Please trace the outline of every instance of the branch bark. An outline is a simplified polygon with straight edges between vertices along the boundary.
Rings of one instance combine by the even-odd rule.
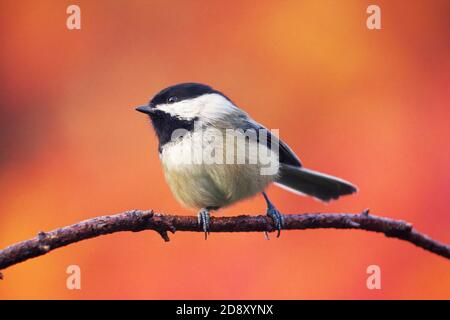
[[[197,218],[192,216],[163,215],[148,211],[133,210],[118,214],[93,218],[68,226],[48,232],[39,232],[35,238],[14,244],[0,251],[0,270],[4,269],[29,259],[43,255],[55,249],[80,241],[112,233],[123,231],[139,232],[145,230],[153,230],[159,233],[165,241],[169,241],[168,232],[182,231],[203,232],[197,222]],[[347,229],[356,229],[381,233],[389,237],[400,239],[411,243],[426,250],[446,258],[450,260],[450,246],[439,242],[415,230],[409,222],[371,215],[370,216],[368,210],[360,214],[346,214],[342,213],[332,214],[291,214],[285,215],[283,230],[299,230],[324,228]],[[276,229],[270,218],[265,215],[254,216],[243,215],[232,217],[211,217],[210,232],[272,232]]]

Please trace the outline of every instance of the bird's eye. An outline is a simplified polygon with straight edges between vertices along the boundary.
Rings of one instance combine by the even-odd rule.
[[[167,103],[173,103],[177,101],[177,97],[176,96],[172,96],[167,99]]]

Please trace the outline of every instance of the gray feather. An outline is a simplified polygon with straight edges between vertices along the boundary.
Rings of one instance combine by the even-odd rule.
[[[323,201],[329,201],[333,199],[337,199],[341,196],[351,194],[357,191],[357,188],[350,183],[344,180],[301,167],[296,167],[289,165],[281,164],[280,169],[279,176],[276,183],[286,187],[289,189],[308,195],[312,196]]]

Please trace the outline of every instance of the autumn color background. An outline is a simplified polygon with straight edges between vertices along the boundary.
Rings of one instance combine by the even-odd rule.
[[[49,230],[95,216],[116,213],[130,209],[151,209],[166,213],[195,214],[177,204],[164,181],[157,153],[157,142],[147,119],[132,107],[147,102],[154,93],[171,84],[188,81],[205,82],[222,91],[269,128],[280,129],[280,136],[297,152],[306,166],[345,178],[357,184],[361,192],[327,205],[271,187],[268,194],[282,212],[357,212],[370,207],[373,213],[412,222],[419,230],[443,242],[450,243],[449,193],[450,189],[449,121],[450,117],[450,2],[445,0],[419,1],[167,1],[1,1],[0,31],[2,46],[0,53],[0,248],[34,236],[41,230]],[[89,298],[230,298],[234,299],[387,298],[450,298],[450,261],[398,240],[363,231],[309,230],[283,232],[281,238],[265,241],[263,234],[212,234],[206,242],[201,233],[177,233],[165,244],[156,232],[120,233],[78,243],[4,270],[5,280],[0,282],[0,298]],[[265,205],[261,196],[219,212],[227,216],[242,213],[264,213]],[[72,3],[81,6],[82,29],[71,31],[66,28],[66,7]],[[382,267],[382,290],[366,289],[366,268],[373,263]],[[366,28],[367,5],[378,4],[382,11],[382,30],[371,31]],[[66,289],[66,267],[73,264],[81,266],[82,290]]]

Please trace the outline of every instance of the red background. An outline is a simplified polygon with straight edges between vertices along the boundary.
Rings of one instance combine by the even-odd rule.
[[[88,218],[135,208],[152,208],[159,212],[194,214],[177,204],[164,181],[157,154],[157,142],[147,120],[131,107],[144,103],[162,87],[185,81],[205,82],[222,91],[269,128],[279,128],[281,137],[297,152],[306,166],[345,178],[357,184],[361,192],[327,205],[271,187],[268,194],[282,212],[358,212],[370,206],[372,213],[410,221],[422,232],[450,244],[449,193],[450,189],[449,152],[450,52],[449,1],[282,1],[1,1],[0,29],[2,48],[0,52],[0,247],[35,236],[39,230],[49,230]],[[262,234],[214,234],[205,242],[201,233],[176,233],[167,244],[155,232],[121,233],[79,243],[4,270],[5,280],[0,283],[0,298],[345,298],[450,298],[450,263],[445,259],[401,241],[362,231],[311,230],[283,232],[281,238],[265,241]],[[266,207],[260,196],[223,211],[219,214],[262,213]],[[382,30],[372,32],[365,27],[368,4],[379,4],[382,10]],[[82,267],[82,290],[66,290],[66,268],[73,263]],[[366,289],[366,268],[373,263],[382,267],[382,290]],[[81,6],[82,30],[66,30],[67,6],[75,3]]]

